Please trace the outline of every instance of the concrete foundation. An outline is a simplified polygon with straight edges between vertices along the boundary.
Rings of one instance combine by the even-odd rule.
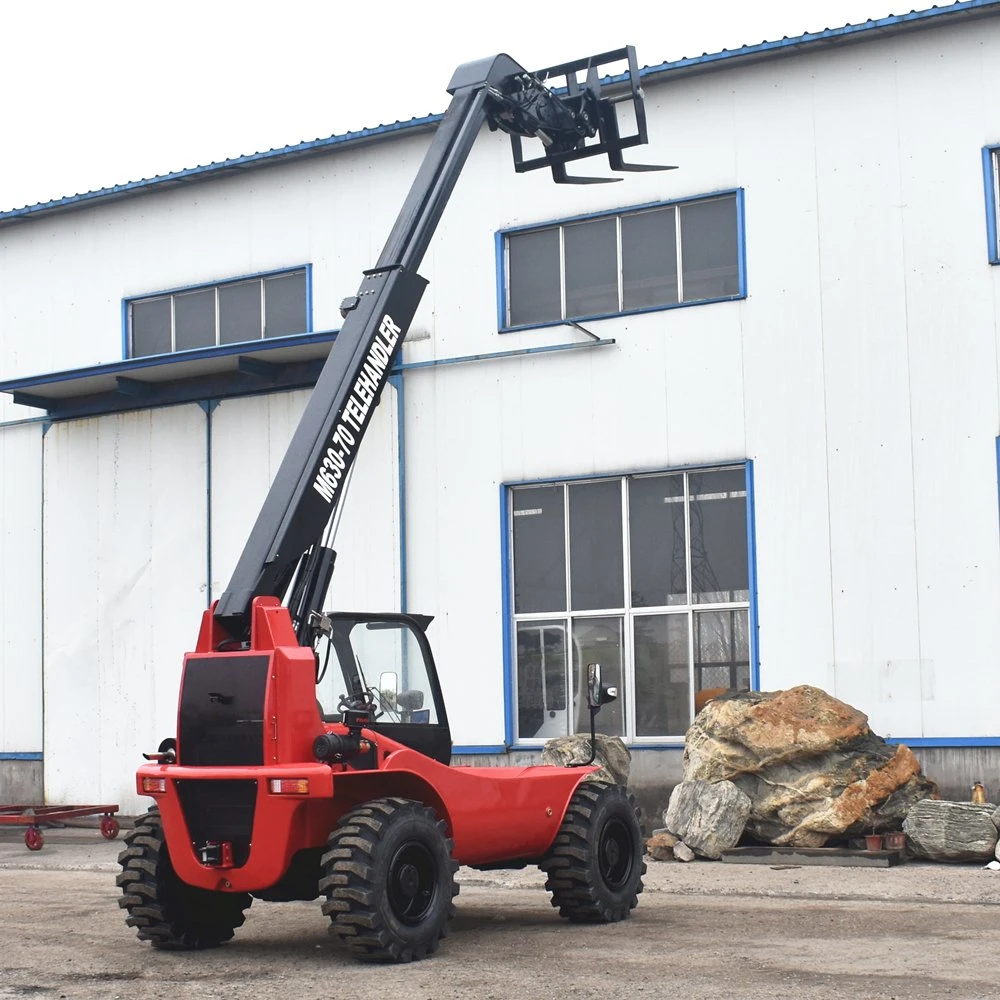
[[[43,764],[42,760],[0,760],[0,805],[27,804],[44,804]]]
[[[1000,803],[1000,747],[917,747],[912,749],[920,763],[923,773],[937,784],[942,799],[967,802],[970,798],[972,785],[979,780],[985,787],[988,801]]]

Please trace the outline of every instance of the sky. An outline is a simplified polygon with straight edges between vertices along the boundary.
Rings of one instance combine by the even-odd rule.
[[[250,153],[445,110],[447,83],[457,65],[502,51],[532,70],[633,43],[641,66],[929,7],[932,3],[909,0],[634,0],[612,4],[604,0],[507,0],[501,3],[385,0],[282,0],[265,4],[255,0],[173,0],[170,4],[115,0],[0,0],[0,211]]]

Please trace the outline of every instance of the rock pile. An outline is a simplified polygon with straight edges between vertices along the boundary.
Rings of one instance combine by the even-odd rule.
[[[812,686],[801,686],[779,692],[744,692],[715,698],[699,713],[685,736],[684,781],[674,789],[665,818],[665,827],[702,856],[717,857],[745,834],[760,842],[801,847],[823,847],[829,840],[898,828],[914,804],[937,795],[936,785],[922,774],[917,760],[908,747],[890,745],[870,730],[865,714]]]

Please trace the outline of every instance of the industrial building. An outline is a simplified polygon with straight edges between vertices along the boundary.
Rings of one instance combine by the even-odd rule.
[[[974,779],[1000,791],[1000,511],[997,506],[1000,417],[1000,107],[994,93],[1000,54],[1000,2],[970,1],[643,68],[650,142],[632,158],[678,169],[626,175],[617,185],[553,185],[548,174],[515,174],[506,137],[483,130],[420,271],[431,282],[359,457],[340,529],[330,607],[427,613],[459,762],[535,761],[546,738],[585,727],[580,671],[597,659],[621,692],[599,721],[631,747],[633,783],[650,804],[681,776],[683,739],[702,690],[818,686],[866,712],[876,733],[909,744],[944,791],[958,796]],[[339,306],[377,256],[441,115],[433,114],[0,213],[0,801],[111,802],[141,812],[132,774],[141,754],[173,732],[182,655],[194,646],[202,612],[223,590],[341,320]],[[642,63],[656,57],[655,32],[639,49]]]

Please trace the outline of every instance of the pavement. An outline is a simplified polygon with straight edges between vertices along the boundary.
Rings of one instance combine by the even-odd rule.
[[[771,864],[733,864],[699,859],[691,863],[653,861],[647,857],[646,891],[677,895],[738,896],[837,900],[960,903],[1000,905],[1000,871],[987,870],[982,863],[942,864],[913,860],[891,868],[791,865],[777,859]],[[35,853],[25,848],[22,829],[0,829],[0,870],[39,871],[84,871],[118,873],[117,857],[122,840],[104,841],[96,827],[80,821],[71,828],[44,830],[45,846]],[[544,878],[534,866],[522,870],[482,872],[466,868],[459,869],[459,884],[510,889],[543,889]],[[123,833],[130,823],[124,818]]]
[[[374,966],[356,962],[329,934],[316,902],[254,903],[234,941],[216,950],[194,953],[159,952],[136,940],[117,905],[116,856],[122,841],[103,841],[97,828],[46,830],[43,850],[29,853],[20,830],[0,829],[0,998],[191,1000],[272,1000],[361,996],[399,1000],[594,998],[669,997],[673,1000],[840,1000],[994,1000],[1000,992],[996,948],[1000,875],[977,864],[945,865],[913,861],[891,868],[827,867],[810,865],[648,862],[644,894],[629,921],[607,926],[570,925],[552,910],[540,871],[488,872],[461,869],[457,917],[437,956],[409,966]]]

